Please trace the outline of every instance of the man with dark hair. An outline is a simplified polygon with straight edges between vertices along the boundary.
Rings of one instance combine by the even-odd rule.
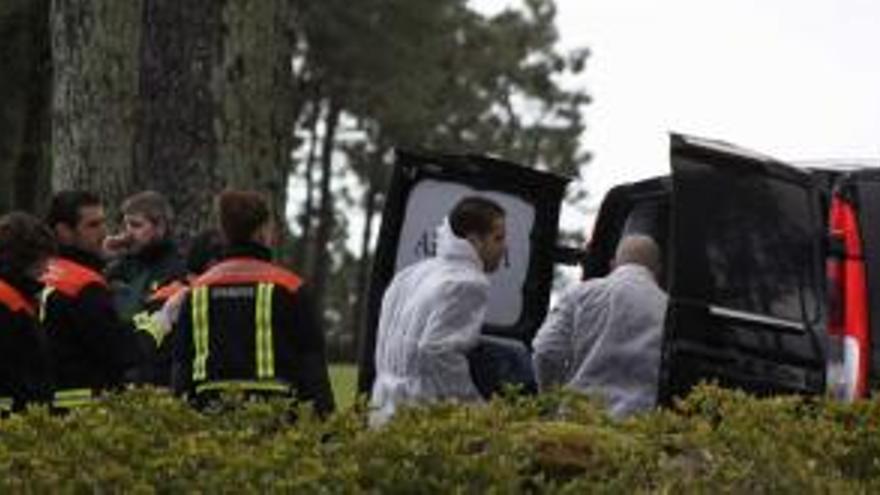
[[[388,421],[400,404],[444,400],[481,401],[481,396],[472,379],[466,355],[477,346],[488,303],[490,282],[487,275],[498,268],[505,249],[505,212],[496,202],[480,197],[467,197],[456,204],[438,231],[437,256],[412,265],[398,272],[384,293],[379,321],[376,350],[376,378],[371,395],[372,423],[377,425]]]
[[[150,318],[142,319],[137,326],[118,317],[108,284],[101,272],[103,266],[102,247],[106,234],[104,209],[99,199],[93,194],[83,191],[62,191],[53,196],[47,217],[47,223],[54,233],[59,246],[59,255],[51,260],[42,280],[46,286],[43,297],[44,323],[49,341],[56,388],[53,403],[58,408],[66,409],[85,404],[102,391],[123,385],[125,372],[151,358],[169,328]]]
[[[122,205],[124,232],[108,239],[104,247],[115,254],[116,258],[108,267],[106,274],[113,290],[117,310],[122,318],[129,319],[149,306],[148,302],[155,292],[165,286],[184,279],[186,272],[183,260],[171,236],[171,228],[173,221],[173,212],[170,204],[164,196],[154,191],[143,191],[127,198]]]
[[[208,406],[223,390],[239,390],[252,397],[273,396],[295,396],[298,400],[311,402],[319,414],[329,413],[334,407],[325,354],[323,332],[313,312],[306,287],[299,276],[273,263],[270,249],[275,243],[275,228],[266,199],[258,193],[250,191],[225,191],[217,199],[217,209],[222,233],[227,245],[220,260],[193,281],[181,307],[175,339],[172,378],[174,390],[189,397],[198,407]]]
[[[578,391],[597,394],[605,400],[612,416],[619,417],[653,408],[657,400],[662,337],[667,297],[657,283],[661,268],[660,249],[651,237],[635,233],[624,237],[618,244],[612,273],[608,276],[577,283],[564,293],[539,330],[533,343],[539,388],[543,390],[560,385]]]
[[[56,247],[51,233],[39,219],[23,212],[12,212],[0,218],[0,416],[22,409],[27,403],[48,401],[51,396],[51,380],[48,363],[48,351],[43,332],[38,330],[38,296],[41,286],[39,279]]]

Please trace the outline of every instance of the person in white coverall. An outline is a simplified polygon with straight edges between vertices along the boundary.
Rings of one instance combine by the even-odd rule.
[[[466,354],[477,345],[487,308],[490,283],[487,274],[497,270],[505,250],[505,212],[496,202],[480,197],[466,197],[458,203],[438,230],[436,257],[413,264],[397,273],[384,294],[379,321],[375,359],[376,376],[371,395],[371,425],[384,424],[401,404],[414,404],[442,400],[481,401],[481,396],[472,380]]]
[[[631,235],[623,238],[618,245],[612,273],[605,277],[580,282],[566,290],[539,330],[533,342],[534,358],[539,389],[543,391],[556,386],[599,395],[605,402],[612,416],[619,417],[650,409],[656,406],[663,330],[667,297],[657,282],[661,264],[659,248],[652,238],[644,235]]]

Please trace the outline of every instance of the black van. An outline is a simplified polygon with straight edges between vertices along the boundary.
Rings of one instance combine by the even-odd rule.
[[[529,345],[545,315],[554,263],[580,260],[585,279],[607,275],[617,242],[625,233],[638,232],[653,236],[665,252],[663,284],[669,294],[659,392],[663,404],[705,380],[763,395],[785,393],[820,394],[830,390],[844,398],[864,396],[880,379],[880,348],[870,345],[880,334],[880,317],[871,318],[869,308],[880,307],[880,248],[880,227],[880,204],[880,169],[804,169],[725,143],[677,134],[671,136],[670,175],[617,186],[604,199],[583,257],[556,246],[558,212],[566,181],[561,178],[490,159],[474,157],[437,157],[402,155],[385,211],[371,290],[371,322],[362,341],[361,392],[370,390],[375,327],[381,295],[395,270],[402,267],[398,254],[401,228],[414,201],[408,196],[423,180],[438,181],[483,192],[507,194],[532,207],[535,217],[530,226],[528,256],[516,259],[525,278],[507,294],[517,295],[520,311],[509,325],[488,324],[486,332]],[[452,203],[431,199],[427,194],[420,201],[433,207],[442,216]]]

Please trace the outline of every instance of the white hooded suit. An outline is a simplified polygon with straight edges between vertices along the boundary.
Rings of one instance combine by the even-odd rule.
[[[467,240],[455,237],[445,221],[438,231],[437,256],[408,266],[396,275],[384,294],[379,323],[375,358],[376,378],[371,394],[372,424],[382,424],[390,418],[400,404],[440,400],[479,401],[481,397],[472,380],[466,354],[477,345],[488,302],[489,282],[483,263],[473,246]]]

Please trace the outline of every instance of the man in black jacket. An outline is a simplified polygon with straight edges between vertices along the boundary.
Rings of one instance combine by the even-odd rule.
[[[101,272],[104,267],[102,245],[106,235],[104,210],[101,202],[95,195],[84,191],[63,191],[53,196],[46,221],[54,232],[59,245],[59,255],[51,260],[43,281],[46,285],[43,300],[44,324],[48,335],[56,389],[52,403],[59,408],[66,409],[87,403],[95,396],[104,390],[116,388],[124,383],[125,372],[150,360],[168,329],[147,318],[138,325],[120,318],[114,306],[113,297],[108,284]]]
[[[192,282],[190,291],[182,303],[175,338],[172,382],[175,392],[186,395],[198,405],[208,404],[222,390],[240,390],[251,396],[294,396],[299,400],[311,402],[319,414],[326,414],[334,408],[325,355],[323,332],[313,313],[307,290],[297,275],[271,262],[270,246],[274,244],[274,227],[266,200],[259,193],[247,191],[226,191],[218,197],[219,222],[227,247],[221,260]]]
[[[0,416],[19,410],[29,403],[49,401],[51,394],[48,353],[43,332],[38,327],[38,296],[41,286],[38,280],[45,268],[49,258],[55,251],[55,242],[50,231],[36,218],[22,212],[14,212],[0,218]]]

